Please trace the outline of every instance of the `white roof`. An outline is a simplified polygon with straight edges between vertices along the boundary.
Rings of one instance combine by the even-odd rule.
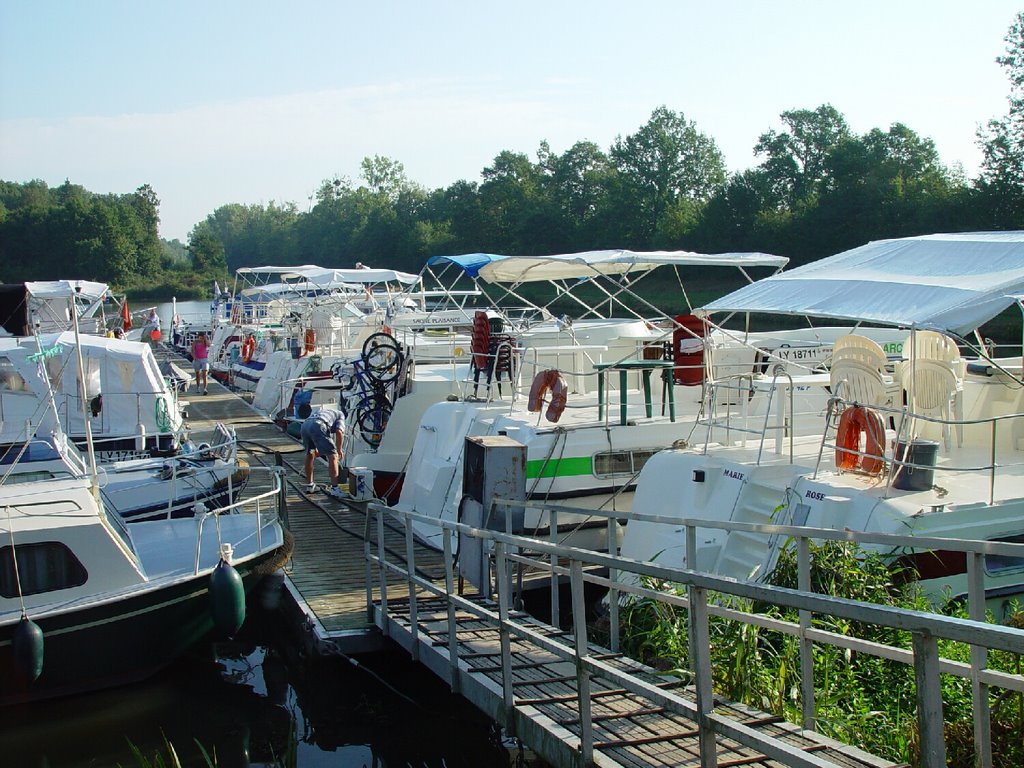
[[[23,283],[32,297],[43,299],[66,298],[73,296],[79,296],[84,299],[93,300],[102,298],[108,292],[108,285],[104,283],[80,280],[59,280],[55,281],[36,281]]]
[[[326,268],[317,273],[311,273],[305,276],[307,281],[316,285],[353,283],[364,284],[371,284],[387,282],[396,282],[408,285],[415,284],[420,278],[416,275],[390,269],[369,268],[363,269],[334,269]]]
[[[271,266],[239,268],[236,272],[239,276],[254,275],[279,275],[283,281],[303,281],[323,287],[345,283],[355,283],[362,284],[386,282],[397,282],[405,284],[413,284],[420,278],[412,274],[390,269],[343,269],[327,268],[314,265],[303,265],[299,266]]]
[[[479,269],[480,276],[488,282],[513,283],[546,280],[563,280],[650,270],[663,265],[688,266],[770,267],[781,268],[789,261],[786,257],[760,253],[738,253],[706,254],[683,251],[661,251],[639,252],[618,249],[540,256],[517,256],[497,257]]]
[[[941,330],[966,335],[1014,303],[1016,296],[1024,294],[1024,231],[939,234],[871,242],[865,245],[752,283],[704,306],[702,312],[749,312],[808,316]]]

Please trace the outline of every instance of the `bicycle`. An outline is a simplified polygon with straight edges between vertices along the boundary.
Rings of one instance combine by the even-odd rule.
[[[339,363],[332,368],[333,377],[342,382],[348,381],[342,389],[341,408],[347,419],[352,414],[354,423],[364,441],[372,448],[378,448],[393,407],[388,391],[398,381],[405,357],[397,341],[387,333],[374,333],[364,343],[361,356],[352,362],[352,373],[345,371],[343,365]]]

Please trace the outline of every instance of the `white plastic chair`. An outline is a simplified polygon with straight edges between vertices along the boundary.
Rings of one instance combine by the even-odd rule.
[[[856,360],[834,360],[830,369],[830,384],[833,394],[848,402],[856,402],[862,405],[878,405],[885,404],[887,400],[887,387],[880,370],[874,366],[866,365]]]
[[[848,334],[837,339],[833,347],[830,369],[830,385],[833,393],[849,402],[856,402],[863,405],[881,405],[888,401],[886,384],[882,373],[888,361],[883,349],[874,340],[855,334]]]
[[[948,451],[950,444],[949,420],[963,420],[962,405],[963,379],[965,371],[965,364],[954,341],[947,336],[933,331],[916,331],[903,344],[904,361],[899,365],[898,372],[911,414],[934,415],[947,421],[943,426],[944,443]],[[962,445],[963,425],[957,423],[957,435],[958,445]]]
[[[838,361],[852,360],[877,369],[881,372],[888,365],[888,358],[880,345],[870,338],[856,334],[847,334],[837,339],[833,346],[832,358],[833,364]]]

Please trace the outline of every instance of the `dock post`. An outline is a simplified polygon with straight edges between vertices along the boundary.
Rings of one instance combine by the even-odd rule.
[[[443,530],[443,539],[445,566],[445,587],[447,602],[448,638],[450,686],[453,693],[461,693],[461,683],[459,678],[458,653],[457,617],[455,604],[453,600],[455,580],[454,575],[454,563],[452,549],[452,530],[446,526]]]
[[[989,702],[989,687],[980,680],[981,673],[988,665],[988,651],[984,647],[971,645],[971,676],[976,764],[977,768],[992,768],[993,762],[991,743],[991,714]],[[967,555],[968,589],[968,601],[970,618],[975,621],[986,622],[984,578],[984,555],[970,551]]]
[[[511,601],[511,587],[505,552],[505,543],[501,541],[494,541],[494,551],[496,560],[497,596],[499,619],[499,634],[502,674],[504,726],[508,733],[515,735],[514,696],[512,681],[511,639],[509,629],[509,605]]]
[[[802,709],[802,726],[808,730],[816,730],[816,708],[813,663],[813,642],[807,637],[812,625],[810,611],[799,610],[799,643]],[[805,536],[800,536],[798,544],[798,590],[805,592],[811,592],[810,557],[809,539]]]
[[[570,581],[575,641],[578,703],[581,739],[580,746],[580,759],[583,766],[593,765],[593,735],[590,690],[590,673],[583,662],[589,654],[585,609],[584,580],[582,562],[573,558],[570,563]]]
[[[412,522],[409,518],[405,518],[406,570],[410,616],[411,648],[411,656],[415,661],[420,661],[417,589],[415,581],[415,551]]]
[[[913,654],[921,754],[921,765],[925,768],[941,768],[946,766],[946,758],[944,740],[944,726],[942,696],[939,675],[939,659],[937,641],[934,636],[925,632],[912,632]]]

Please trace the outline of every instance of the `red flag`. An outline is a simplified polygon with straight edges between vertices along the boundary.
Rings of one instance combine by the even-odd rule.
[[[126,298],[121,306],[121,316],[123,323],[123,330],[128,331],[132,329],[132,322],[129,308]]]

